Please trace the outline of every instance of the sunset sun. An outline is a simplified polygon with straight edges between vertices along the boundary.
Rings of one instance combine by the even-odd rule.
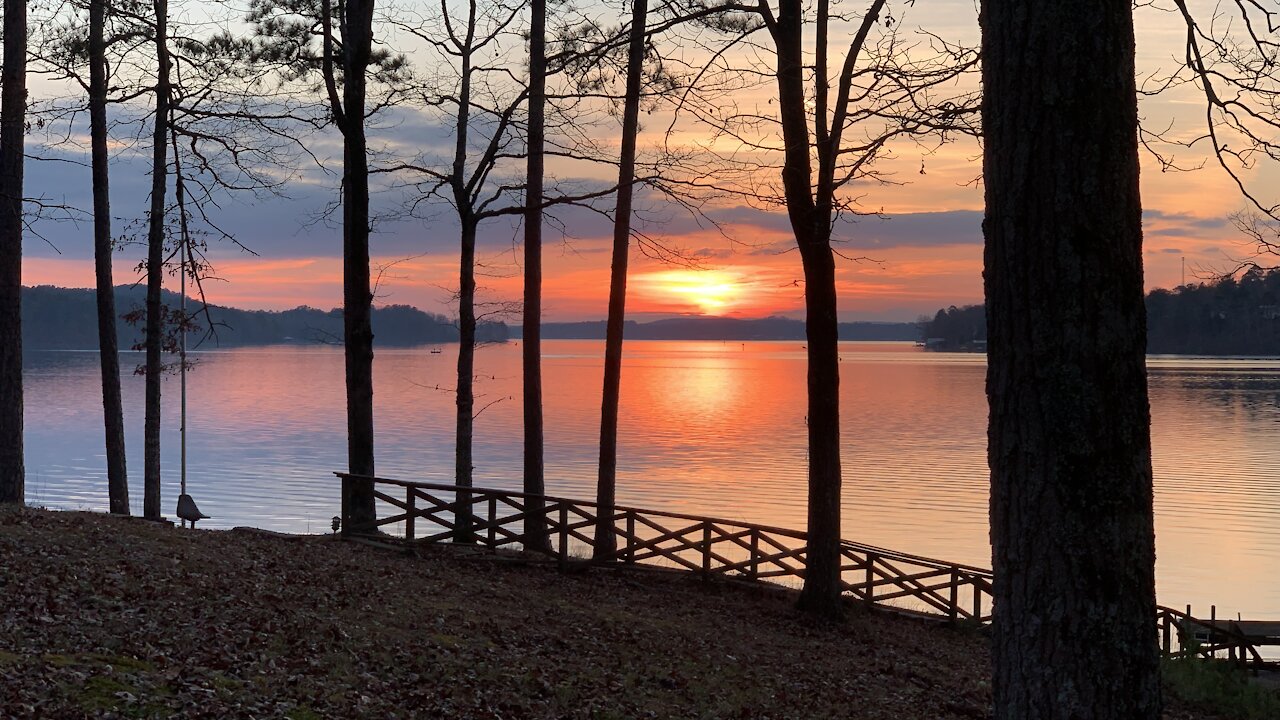
[[[732,310],[743,301],[744,287],[738,275],[724,271],[675,270],[650,275],[648,287],[654,297],[672,304],[686,306],[706,315],[722,315]]]

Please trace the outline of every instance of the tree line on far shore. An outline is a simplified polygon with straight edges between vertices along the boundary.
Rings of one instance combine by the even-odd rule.
[[[1154,289],[1146,295],[1147,353],[1154,354],[1249,356],[1280,356],[1280,269],[1251,266],[1240,272],[1205,282],[1182,285],[1171,289]],[[987,339],[987,317],[984,305],[941,308],[933,317],[920,319],[920,338],[929,349],[945,351],[984,351]]]
[[[238,346],[290,343],[341,345],[342,340],[342,309],[323,310],[304,306],[282,311],[245,310],[220,306],[196,303],[191,328],[193,349],[213,349]],[[93,290],[39,286],[25,288],[22,295],[23,347],[27,349],[96,350],[99,345],[96,298]],[[386,305],[373,308],[372,323],[380,345],[398,347],[459,342],[459,332],[452,319],[405,305]],[[122,350],[136,348],[143,343],[144,330],[128,320],[126,312],[117,318],[116,329]],[[115,305],[123,310],[141,308],[145,300],[145,288],[119,285],[115,290]],[[482,321],[477,325],[477,340],[483,342],[503,342],[509,338],[509,328],[501,321]],[[178,306],[176,293],[164,291],[161,300],[170,307]]]

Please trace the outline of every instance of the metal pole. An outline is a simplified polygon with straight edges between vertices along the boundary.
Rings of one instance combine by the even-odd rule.
[[[181,315],[180,336],[180,385],[181,403],[180,436],[181,457],[180,462],[181,469],[180,479],[181,495],[187,494],[187,389],[186,385],[187,355],[186,299],[187,269],[188,254],[187,239],[185,234],[180,238],[181,246],[180,256],[181,262],[181,268],[180,277],[181,281],[180,308]],[[181,525],[186,526],[185,519]]]

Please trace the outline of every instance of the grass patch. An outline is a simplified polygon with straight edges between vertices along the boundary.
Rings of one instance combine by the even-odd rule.
[[[55,667],[61,668],[68,667],[78,664],[77,658],[73,655],[46,654],[41,657],[45,662]]]
[[[98,668],[109,666],[113,669],[126,672],[152,672],[155,668],[151,663],[133,657],[95,653],[79,653],[77,654],[46,654],[41,657],[45,662],[57,668],[80,666]],[[0,657],[0,663],[4,658]]]
[[[66,686],[65,691],[75,698],[76,702],[84,709],[91,712],[116,711],[123,705],[122,696],[126,693],[133,696],[138,694],[137,688],[114,678],[106,676],[92,676],[86,680],[82,686],[78,687]]]
[[[1164,661],[1162,669],[1165,688],[1169,694],[1185,702],[1208,710],[1244,720],[1271,720],[1280,716],[1280,694],[1251,682],[1247,672],[1224,662],[1217,662],[1195,658]]]
[[[149,662],[132,657],[117,655],[110,655],[95,653],[89,653],[81,656],[87,664],[100,665],[109,665],[118,670],[128,672],[153,672],[156,668]]]

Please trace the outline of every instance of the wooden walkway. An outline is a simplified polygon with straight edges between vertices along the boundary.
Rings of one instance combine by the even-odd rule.
[[[440,542],[461,542],[493,549],[503,548],[544,554],[564,564],[595,555],[595,532],[601,508],[593,502],[494,489],[366,477],[335,472],[343,483],[343,498],[348,497],[349,482],[372,482],[376,499],[385,504],[376,522],[354,525],[344,504],[341,527],[344,537],[371,537],[409,547]],[[648,564],[682,569],[703,575],[773,582],[797,587],[804,580],[806,535],[803,531],[679,513],[615,506],[609,516],[618,542],[608,564]],[[990,623],[992,603],[992,572],[987,569],[913,555],[842,540],[841,582],[845,593],[858,601],[957,622]],[[1259,652],[1257,639],[1249,635],[1242,623],[1197,619],[1186,612],[1160,606],[1155,623],[1163,653],[1172,658],[1198,657],[1227,659],[1254,667],[1268,665]]]

